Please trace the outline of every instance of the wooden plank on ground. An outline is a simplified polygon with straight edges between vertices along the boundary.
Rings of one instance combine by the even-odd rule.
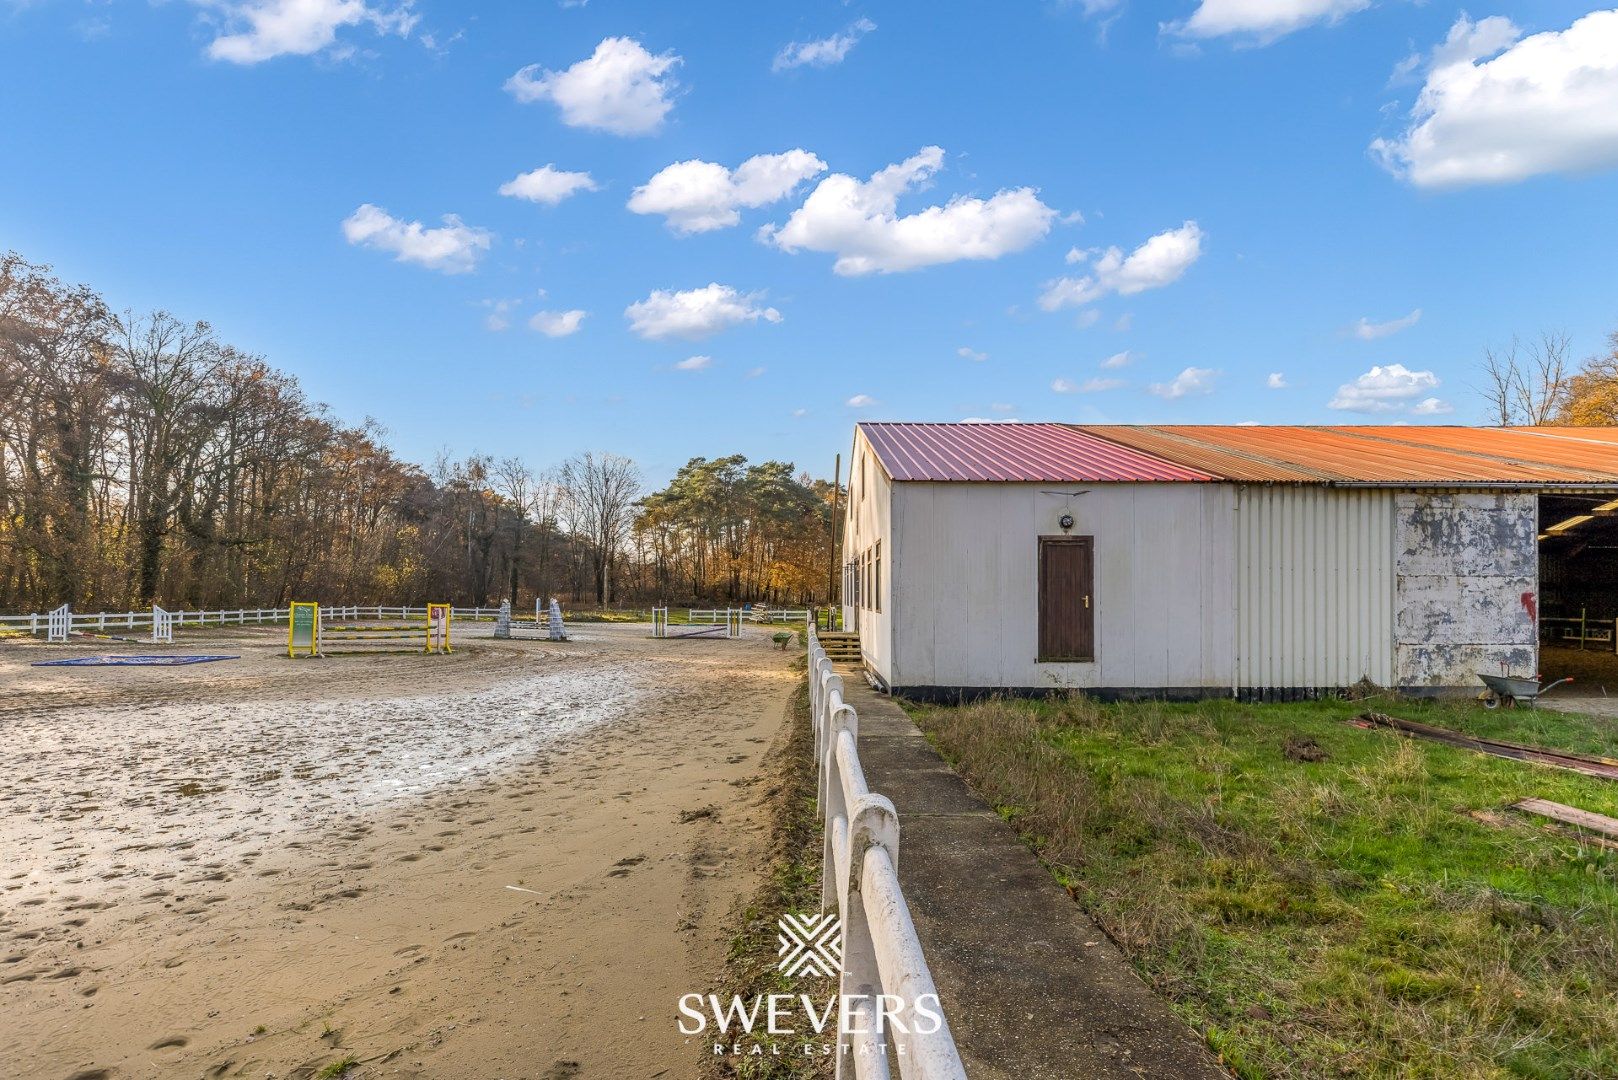
[[[1375,712],[1365,712],[1359,717],[1362,722],[1388,727],[1405,733],[1494,756],[1571,770],[1589,776],[1610,780],[1618,780],[1618,760],[1488,739]]]
[[[1618,840],[1618,819],[1541,798],[1528,798],[1513,804],[1513,809],[1551,819],[1560,823],[1590,830]]]

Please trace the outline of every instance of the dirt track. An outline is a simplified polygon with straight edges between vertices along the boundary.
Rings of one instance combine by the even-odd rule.
[[[303,1077],[350,1053],[365,1064],[353,1077],[677,1077],[691,1074],[695,1057],[674,1030],[678,994],[706,990],[721,948],[720,922],[735,898],[756,884],[757,816],[750,784],[765,748],[780,728],[794,673],[759,631],[742,641],[651,642],[643,627],[581,626],[569,644],[464,640],[453,657],[393,655],[292,662],[278,656],[285,632],[251,630],[194,638],[176,651],[241,653],[242,660],[175,668],[29,668],[31,659],[148,649],[119,643],[69,647],[0,646],[0,851],[0,1075],[54,1078],[177,1076]]]

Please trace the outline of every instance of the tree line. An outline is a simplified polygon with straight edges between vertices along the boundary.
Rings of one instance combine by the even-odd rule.
[[[552,594],[576,604],[759,600],[795,604],[825,602],[830,575],[831,485],[794,475],[790,464],[694,459],[666,490],[647,494],[636,463],[616,454],[584,451],[549,469],[478,454],[418,466],[394,455],[376,421],[346,424],[306,396],[295,378],[224,342],[207,322],[185,322],[166,312],[115,312],[87,286],[65,284],[44,267],[9,252],[0,263],[0,610],[36,610],[68,601],[80,609],[280,607],[292,599],[315,598],[327,603],[419,603],[432,600],[487,606],[509,598],[519,610]]]

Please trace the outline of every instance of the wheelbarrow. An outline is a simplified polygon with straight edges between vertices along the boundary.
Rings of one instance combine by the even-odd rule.
[[[1478,697],[1486,708],[1493,709],[1503,705],[1514,707],[1519,700],[1534,708],[1538,697],[1563,684],[1574,682],[1570,676],[1542,686],[1537,677],[1514,677],[1481,673],[1477,675],[1488,688]]]

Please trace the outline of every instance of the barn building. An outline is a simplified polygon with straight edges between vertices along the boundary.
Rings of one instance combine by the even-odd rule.
[[[922,698],[1080,689],[1109,697],[1305,697],[1369,682],[1411,693],[1477,692],[1477,672],[1532,674],[1539,670],[1541,641],[1564,643],[1573,624],[1581,647],[1612,653],[1618,609],[1618,430],[1593,428],[1094,426],[1051,424],[861,423],[855,429],[843,539],[843,612],[872,681],[894,691]]]

